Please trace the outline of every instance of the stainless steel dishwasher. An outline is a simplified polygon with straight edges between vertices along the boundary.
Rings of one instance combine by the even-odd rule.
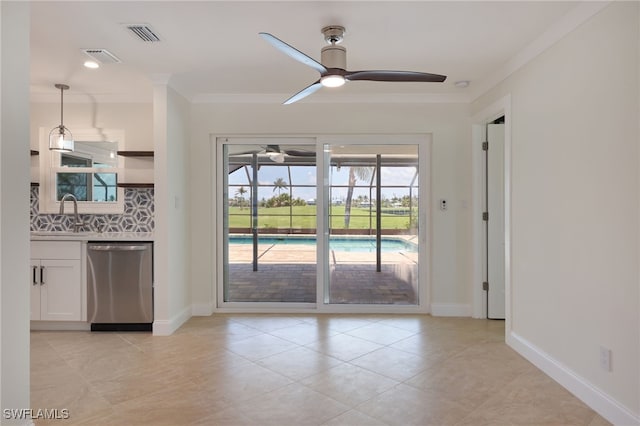
[[[87,247],[87,284],[88,290],[87,315],[92,331],[151,331],[153,319],[153,243],[147,242],[88,242]]]

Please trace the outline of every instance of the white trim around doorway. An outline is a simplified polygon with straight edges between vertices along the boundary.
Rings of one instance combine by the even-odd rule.
[[[266,139],[277,138],[280,142],[312,138],[316,139],[316,149],[318,161],[318,171],[323,165],[322,147],[327,143],[337,143],[341,141],[350,144],[374,145],[372,144],[388,145],[390,140],[400,144],[419,144],[419,168],[428,172],[420,174],[420,210],[428,213],[420,215],[419,228],[425,230],[420,232],[420,245],[419,262],[424,266],[420,275],[419,305],[390,305],[326,304],[321,301],[317,303],[288,303],[250,302],[235,302],[231,304],[223,302],[221,287],[217,284],[222,282],[222,274],[220,265],[216,265],[212,279],[212,290],[214,294],[213,312],[262,313],[306,313],[313,312],[322,313],[391,314],[425,314],[430,312],[432,234],[431,223],[431,180],[430,176],[431,162],[432,136],[429,132],[424,134],[354,135],[266,135],[259,137]],[[217,141],[224,139],[232,139],[255,140],[259,136],[253,135],[210,135],[212,146],[212,160],[215,167],[212,175],[214,192],[212,214],[213,235],[221,235],[222,225],[222,216],[217,205],[222,193],[221,186],[223,181],[222,170],[218,166],[218,161],[221,157],[221,146]],[[218,236],[213,242],[215,256],[214,261],[219,262],[223,242]],[[318,223],[318,235],[324,232],[323,225]],[[322,184],[318,194],[318,199],[322,198]],[[318,286],[324,285],[319,281]],[[320,279],[324,280],[321,273]],[[318,173],[318,179],[322,178]]]
[[[484,139],[484,129],[486,124],[502,116],[505,116],[504,165],[504,213],[505,269],[504,273],[505,281],[505,336],[511,332],[511,255],[511,162],[511,95],[506,95],[481,111],[472,118],[472,136],[471,140],[472,162],[472,274],[471,286],[473,296],[472,317],[477,318],[485,318],[487,308],[482,287],[483,277],[483,235],[482,206],[483,158],[482,143]]]

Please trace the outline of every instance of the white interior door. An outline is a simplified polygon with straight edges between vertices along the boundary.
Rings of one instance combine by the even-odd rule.
[[[487,317],[493,319],[505,319],[505,243],[504,220],[504,124],[489,124],[487,130],[488,144],[486,169],[487,173],[487,210],[488,214],[487,229],[487,280],[488,284],[487,309]]]

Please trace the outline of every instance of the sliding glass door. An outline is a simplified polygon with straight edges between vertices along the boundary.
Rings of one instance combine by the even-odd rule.
[[[234,139],[232,143],[223,144],[224,173],[223,216],[224,302],[257,302],[316,303],[316,189],[315,140],[260,140]]]
[[[329,179],[325,180],[326,203],[329,207],[328,230],[324,235],[329,254],[325,290],[325,302],[331,304],[379,304],[416,305],[419,301],[419,284],[418,257],[420,246],[418,235],[418,219],[420,214],[418,145],[348,145],[340,144],[325,144],[324,151],[326,156],[325,169]]]
[[[248,138],[218,139],[221,189],[220,229],[222,238],[218,246],[221,253],[219,303],[224,306],[307,307],[330,310],[353,305],[417,307],[424,303],[427,261],[424,229],[427,223],[422,195],[428,145],[407,137],[378,138],[371,138],[301,138]]]

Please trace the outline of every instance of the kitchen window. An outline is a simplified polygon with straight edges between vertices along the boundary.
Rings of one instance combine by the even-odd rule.
[[[120,161],[117,152],[124,148],[124,136],[122,131],[103,131],[99,134],[94,131],[77,131],[74,152],[64,153],[49,150],[46,129],[41,129],[40,166],[40,211],[44,213],[58,213],[60,208],[60,201],[65,194],[73,194],[78,201],[78,209],[79,213],[120,214],[124,212],[124,190],[118,187],[119,165]]]

